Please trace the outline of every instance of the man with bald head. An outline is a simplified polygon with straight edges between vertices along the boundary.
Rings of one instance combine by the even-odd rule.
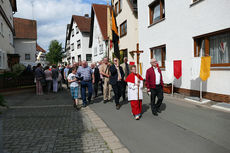
[[[86,95],[86,88],[88,88],[88,101],[89,105],[91,103],[91,99],[93,90],[92,87],[92,82],[93,84],[95,80],[94,78],[94,74],[92,70],[88,65],[88,64],[85,60],[83,61],[82,62],[82,66],[79,66],[78,70],[77,71],[77,76],[81,81],[81,95],[83,102],[83,107],[86,107],[87,106]]]
[[[147,91],[150,92],[151,92],[151,107],[153,115],[157,116],[159,112],[160,113],[161,112],[160,107],[162,103],[163,99],[163,83],[162,74],[160,68],[158,67],[158,63],[156,59],[152,58],[150,62],[151,66],[152,67],[148,69],[146,73],[146,83]],[[156,97],[158,98],[157,103],[155,101]]]

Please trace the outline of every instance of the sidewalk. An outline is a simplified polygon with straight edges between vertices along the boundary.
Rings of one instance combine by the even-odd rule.
[[[88,107],[79,111],[75,110],[72,105],[72,100],[67,91],[64,91],[57,94],[53,94],[41,96],[36,96],[32,93],[17,94],[12,96],[7,96],[6,99],[10,108],[2,114],[1,120],[2,130],[0,134],[2,136],[4,153],[70,153],[80,153],[87,152],[100,153],[121,152],[125,153],[129,151],[124,147],[113,133],[99,117]]]

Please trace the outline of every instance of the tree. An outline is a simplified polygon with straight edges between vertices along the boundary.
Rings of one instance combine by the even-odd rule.
[[[56,40],[52,40],[50,43],[49,47],[49,51],[46,55],[47,62],[48,60],[50,64],[59,64],[57,63],[62,61],[63,54],[62,49],[62,44],[60,43]]]

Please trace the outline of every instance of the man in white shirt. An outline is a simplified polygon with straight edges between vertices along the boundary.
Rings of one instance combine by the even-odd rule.
[[[160,68],[158,66],[156,59],[151,59],[150,65],[151,63],[151,68],[148,69],[146,73],[146,82],[147,91],[150,92],[151,92],[151,107],[153,115],[157,116],[159,114],[156,114],[161,112],[160,107],[162,103],[163,99],[163,83],[162,74]],[[157,103],[155,101],[156,97],[158,98]]]

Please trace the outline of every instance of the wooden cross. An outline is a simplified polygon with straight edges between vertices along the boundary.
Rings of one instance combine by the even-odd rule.
[[[137,50],[135,51],[131,51],[131,53],[135,54],[133,53],[137,54],[137,71],[139,74],[139,65],[140,63],[139,62],[140,54],[144,52],[145,51],[139,50],[139,43],[137,43]]]

